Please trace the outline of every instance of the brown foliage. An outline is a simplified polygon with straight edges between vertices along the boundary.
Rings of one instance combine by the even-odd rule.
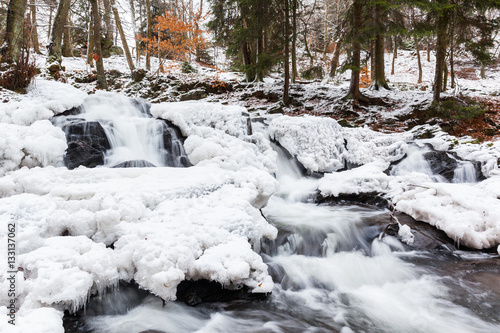
[[[23,93],[30,83],[34,77],[37,71],[36,64],[34,58],[30,58],[28,50],[23,49],[20,54],[19,58],[14,65],[6,70],[0,77],[0,86],[21,93]]]
[[[165,11],[164,15],[157,17],[153,30],[157,35],[150,39],[146,38],[141,38],[147,45],[152,55],[157,55],[160,60],[160,70],[164,71],[162,59],[185,60],[188,54],[194,53],[196,49],[204,49],[206,44],[202,36],[203,31],[199,27],[199,22],[202,18],[201,15],[193,15],[193,22],[186,22],[182,20],[169,11]]]

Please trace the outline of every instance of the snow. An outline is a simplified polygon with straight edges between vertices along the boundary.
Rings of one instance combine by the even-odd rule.
[[[336,121],[330,118],[322,118],[309,116],[301,117],[293,117],[286,116],[273,119],[269,126],[269,130],[271,138],[277,141],[294,156],[308,169],[312,171],[329,172],[338,170],[344,167],[342,156],[345,150],[341,127]]]
[[[272,194],[278,191],[278,183],[271,175],[277,172],[276,153],[271,147],[267,133],[311,171],[327,173],[317,183],[317,190],[324,196],[377,193],[393,202],[398,210],[437,227],[461,244],[477,249],[496,248],[500,256],[500,195],[500,142],[472,143],[472,138],[454,138],[429,125],[414,128],[411,132],[387,134],[375,132],[367,128],[343,128],[332,118],[308,116],[298,117],[278,116],[268,117],[269,132],[255,131],[249,134],[247,109],[242,106],[203,102],[153,103],[150,113],[176,124],[186,137],[185,149],[194,167],[182,169],[162,168],[111,169],[105,168],[67,170],[61,165],[66,146],[64,133],[48,121],[52,116],[82,104],[88,94],[67,84],[38,78],[25,95],[9,95],[10,102],[0,104],[0,219],[3,224],[16,222],[17,265],[24,270],[18,272],[18,325],[14,327],[0,320],[0,331],[7,332],[56,332],[63,332],[62,319],[64,309],[74,311],[84,305],[88,297],[116,284],[120,280],[135,280],[140,287],[167,300],[175,299],[176,287],[183,280],[211,279],[231,288],[245,286],[254,292],[271,292],[273,284],[262,258],[257,254],[262,239],[276,237],[277,230],[265,221],[260,212]],[[412,153],[412,147],[430,144],[434,149],[454,152],[463,160],[480,162],[485,181],[468,184],[436,183],[432,175],[420,168],[404,167],[401,173],[388,174],[389,165]],[[401,101],[408,99],[402,108],[388,112],[383,117],[391,118],[429,100],[429,92],[412,91],[407,93],[391,92],[380,93]],[[330,83],[315,82],[304,87],[304,97],[313,99],[321,89],[328,99],[339,97],[343,90]],[[397,70],[410,58],[408,51],[401,51],[395,75],[388,78],[394,83],[415,81],[414,65],[408,73]],[[89,71],[83,58],[64,58],[63,63],[67,71]],[[8,304],[6,268],[0,271],[0,304]],[[122,56],[106,59],[106,68],[129,72]],[[408,225],[400,225],[399,237],[410,244],[414,238]],[[424,86],[431,84],[431,63],[424,62]],[[471,91],[481,85],[467,80],[459,80],[463,90]],[[482,83],[488,92],[498,88],[492,77]],[[433,139],[414,139],[423,131],[433,131]],[[277,78],[267,79],[264,89],[276,89]],[[223,79],[237,79],[235,73],[216,73]],[[315,269],[324,275],[324,260],[317,260]],[[215,70],[200,69],[206,77],[215,75]],[[354,252],[345,256],[346,261],[362,256]],[[6,244],[6,230],[1,230],[0,243]],[[5,250],[0,257],[3,266],[7,262]],[[0,312],[8,312],[3,305]],[[344,170],[350,164],[355,168]]]
[[[0,132],[3,134],[0,138],[0,176],[10,171],[18,169],[24,166],[28,167],[58,165],[62,163],[63,158],[67,145],[64,132],[60,129],[55,127],[47,120],[40,120],[35,122],[30,126],[21,126],[13,124],[4,123],[0,123]]]
[[[252,167],[272,173],[276,173],[276,154],[263,134],[258,132],[251,134],[247,134],[247,121],[244,115],[245,109],[238,106],[225,106],[218,103],[194,102],[178,102],[176,103],[164,103],[152,105],[151,113],[155,116],[169,120],[181,129],[182,133],[188,137],[184,144],[186,152],[191,162],[197,165],[216,165],[221,168],[231,170],[238,170],[244,168]]]
[[[267,272],[267,267],[253,250],[250,244],[259,244],[263,237],[274,238],[277,230],[268,224],[253,204],[262,203],[257,197],[272,194],[269,190],[258,188],[264,178],[273,183],[274,179],[268,174],[256,169],[252,170],[254,177],[214,167],[195,167],[191,168],[97,169],[78,168],[74,170],[50,167],[18,170],[0,179],[0,215],[4,221],[15,222],[18,228],[17,241],[19,250],[18,265],[24,268],[24,286],[19,289],[22,307],[20,314],[45,306],[74,310],[83,305],[90,294],[116,284],[119,279],[128,280],[134,279],[140,286],[167,300],[175,299],[176,286],[182,281],[209,278],[227,286],[247,285],[253,292],[270,292],[273,284]],[[3,272],[1,281],[6,281]],[[106,246],[113,244],[114,250]]]

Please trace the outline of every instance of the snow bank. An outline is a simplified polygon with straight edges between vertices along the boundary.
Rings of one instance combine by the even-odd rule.
[[[269,127],[271,137],[276,140],[293,155],[308,169],[312,171],[329,172],[336,171],[343,168],[346,162],[353,164],[361,165],[380,160],[385,161],[395,161],[400,159],[405,155],[407,148],[406,142],[413,138],[413,134],[386,134],[375,132],[367,128],[342,128],[334,119],[308,116],[302,117],[292,117],[284,116],[273,119]]]
[[[300,117],[294,117],[284,116],[273,119],[269,126],[269,130],[271,138],[279,142],[291,155],[296,156],[299,161],[308,169],[312,171],[327,172],[335,171],[344,167],[343,154],[345,152],[344,139],[341,126],[334,120],[330,118],[323,118],[310,116]]]
[[[0,176],[9,171],[15,170],[21,167],[25,166],[29,167],[55,165],[62,163],[64,154],[67,147],[65,135],[61,129],[55,127],[47,120],[35,121],[31,126],[22,126],[11,124],[0,123],[0,131],[2,135],[0,138]]]
[[[54,81],[49,81],[38,78],[29,86],[27,95],[19,96],[20,101],[5,104],[0,106],[0,122],[5,123],[23,126],[28,126],[39,120],[48,119],[55,115],[72,108],[81,105],[87,94],[75,88],[70,85]]]
[[[51,306],[57,309],[75,310],[87,300],[88,295],[116,283],[119,279],[128,280],[134,279],[140,286],[167,300],[175,299],[176,287],[183,280],[209,278],[227,286],[247,285],[253,292],[270,292],[273,285],[266,266],[252,248],[252,244],[258,248],[262,237],[274,238],[277,232],[261,215],[259,209],[276,188],[275,180],[266,172],[253,168],[236,172],[213,167],[195,167],[189,168],[148,168],[114,169],[102,168],[88,169],[83,167],[73,170],[52,167],[28,169],[24,168],[0,178],[0,216],[1,220],[15,222],[17,227],[18,265],[24,269],[20,277],[19,296],[21,320],[36,309]],[[3,290],[7,284],[5,273],[0,273]],[[1,293],[0,300],[5,305],[7,293]],[[6,262],[6,253],[1,253],[2,262]],[[7,235],[1,231],[2,243]]]
[[[184,144],[185,149],[191,162],[197,165],[216,165],[221,168],[235,171],[247,167],[252,167],[271,173],[275,173],[277,169],[276,164],[276,154],[272,149],[268,141],[262,133],[247,134],[247,119],[244,115],[245,109],[238,106],[226,106],[214,103],[186,102],[178,102],[176,103],[164,103],[152,105],[151,112],[154,116],[169,120],[179,127],[187,138]]]
[[[475,249],[491,248],[500,244],[500,202],[499,198],[500,176],[488,180],[474,185],[436,183],[429,183],[424,186],[419,186],[406,191],[402,194],[394,197],[396,208],[400,211],[408,214],[417,220],[421,220],[437,227],[459,243]]]

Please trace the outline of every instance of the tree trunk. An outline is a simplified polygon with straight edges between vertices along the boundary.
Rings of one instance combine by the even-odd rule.
[[[292,0],[292,27],[291,50],[291,60],[292,64],[291,79],[293,83],[295,83],[298,76],[297,63],[296,40],[297,42],[297,0]]]
[[[442,91],[446,91],[447,90],[448,74],[448,67],[445,58],[443,66],[443,84]]]
[[[436,54],[435,77],[434,81],[433,94],[433,102],[439,102],[443,84],[443,65],[445,64],[446,46],[447,15],[448,14],[444,12],[438,14],[437,29]]]
[[[90,12],[89,22],[88,27],[88,33],[87,54],[87,63],[90,67],[94,67],[93,55],[94,53],[94,34],[93,32],[94,28],[92,16],[92,12]]]
[[[61,65],[62,59],[62,39],[65,25],[67,21],[67,17],[69,9],[70,4],[71,0],[60,0],[56,15],[54,19],[54,23],[52,29],[51,39],[48,46],[48,53],[47,62],[52,63],[56,62]]]
[[[30,0],[31,21],[32,25],[32,38],[34,50],[37,54],[42,54],[39,47],[39,43],[37,29],[37,24],[36,11],[35,0]]]
[[[284,24],[284,82],[283,101],[284,105],[289,105],[289,84],[290,78],[289,57],[289,52],[290,54],[289,45],[289,34],[290,36],[289,27],[290,20],[289,15],[289,7],[288,0],[284,0],[285,21]]]
[[[263,48],[263,30],[259,29],[257,36],[256,61],[257,65],[256,78],[257,81],[263,81],[263,68],[261,62],[262,62]]]
[[[323,61],[326,62],[327,53],[328,45],[328,4],[325,0],[325,8],[324,27],[324,44],[323,57]]]
[[[423,77],[421,58],[420,53],[420,49],[417,36],[414,36],[414,40],[417,54],[418,70],[418,84],[422,83],[422,75]]]
[[[360,54],[361,50],[360,39],[360,32],[362,24],[362,0],[354,0],[352,7],[353,8],[352,31],[352,58],[351,65],[352,65],[350,86],[348,94],[346,97],[348,99],[353,99],[355,103],[358,103],[361,97],[360,86]]]
[[[430,60],[431,46],[430,39],[428,39],[427,46],[427,62],[428,62],[432,61]]]
[[[100,39],[100,17],[98,5],[97,0],[90,0],[92,8],[93,27],[94,49],[97,56],[96,64],[97,74],[97,89],[107,89],[107,85],[105,77]]]
[[[70,57],[73,56],[72,52],[71,33],[71,29],[70,27],[71,23],[70,18],[68,13],[67,18],[66,27],[64,28],[64,32],[62,50],[62,55],[66,57]]]
[[[148,40],[152,40],[152,20],[150,2],[149,0],[145,0],[146,11],[147,19],[147,38]],[[149,43],[147,43],[146,48],[146,68],[149,72],[151,69],[151,58],[150,60],[151,55],[150,54],[151,52]]]
[[[371,39],[369,45],[370,64],[370,79],[373,81],[375,78],[375,44],[373,39]]]
[[[52,30],[52,21],[53,11],[53,7],[50,7],[49,10],[49,14],[48,31],[47,38],[50,38]]]
[[[12,63],[17,61],[19,57],[23,41],[24,23],[25,18],[24,14],[26,10],[27,0],[11,0],[8,7],[6,29],[3,45],[0,48],[1,62]]]
[[[132,74],[133,76],[135,68],[131,54],[128,45],[124,31],[122,26],[117,7],[115,5],[115,0],[111,0],[112,11],[113,11],[115,23],[120,35],[121,40],[122,44],[126,57],[129,68]]]
[[[336,43],[334,55],[331,62],[330,71],[330,76],[331,78],[335,77],[336,73],[336,70],[338,66],[341,50],[341,46],[342,42],[340,40],[336,42]]]
[[[136,24],[135,11],[134,0],[130,0],[130,6],[131,12],[130,10],[131,17],[132,27],[135,40],[136,58],[136,64],[138,67],[138,65],[140,61],[140,45],[137,27]]]
[[[374,79],[372,83],[370,88],[374,90],[386,89],[388,90],[390,89],[386,81],[385,74],[385,62],[384,57],[385,53],[384,42],[384,36],[381,31],[383,24],[383,10],[380,5],[375,5],[375,23],[377,27],[377,32],[375,40],[374,53],[375,64],[374,69]]]
[[[104,20],[105,30],[104,28],[105,34],[105,39],[111,41],[109,42],[113,43],[113,27],[111,21],[111,14],[112,10],[110,0],[103,0],[104,9],[103,22]]]
[[[393,55],[392,65],[391,70],[391,75],[394,75],[395,73],[395,60],[397,57],[397,36],[394,36]]]

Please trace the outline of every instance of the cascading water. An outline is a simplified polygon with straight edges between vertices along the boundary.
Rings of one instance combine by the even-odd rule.
[[[60,117],[55,123],[64,129],[68,137],[68,141],[77,140],[71,132],[73,127],[84,122],[93,126],[83,125],[82,137],[88,137],[90,128],[102,128],[107,139],[107,143],[104,148],[110,147],[104,152],[104,166],[168,166],[177,167],[188,166],[189,162],[181,141],[174,130],[164,121],[152,117],[148,110],[148,106],[145,101],[109,94],[101,94],[87,97],[81,107],[81,112],[75,116]],[[91,143],[95,149],[95,144]]]
[[[139,301],[129,301],[129,311],[120,313],[95,313],[83,318],[79,332],[133,333],[196,332],[204,333],[219,332],[334,332],[349,333],[353,332],[446,333],[496,332],[500,329],[499,297],[476,281],[486,278],[480,274],[468,279],[456,274],[464,267],[457,268],[457,263],[467,263],[491,259],[487,254],[478,254],[473,258],[453,248],[434,250],[408,250],[397,238],[389,235],[381,236],[390,220],[390,211],[359,205],[316,205],[311,200],[317,187],[317,179],[302,176],[299,169],[281,147],[275,146],[279,156],[277,177],[282,189],[272,197],[262,213],[279,231],[277,239],[263,243],[261,253],[275,282],[273,292],[266,301],[235,301],[200,304],[192,308],[178,302],[170,302],[163,305],[159,297],[149,296]]]
[[[452,182],[455,183],[472,183],[477,182],[476,170],[474,166],[471,162],[467,161],[465,161],[456,168],[454,172],[454,176]]]

